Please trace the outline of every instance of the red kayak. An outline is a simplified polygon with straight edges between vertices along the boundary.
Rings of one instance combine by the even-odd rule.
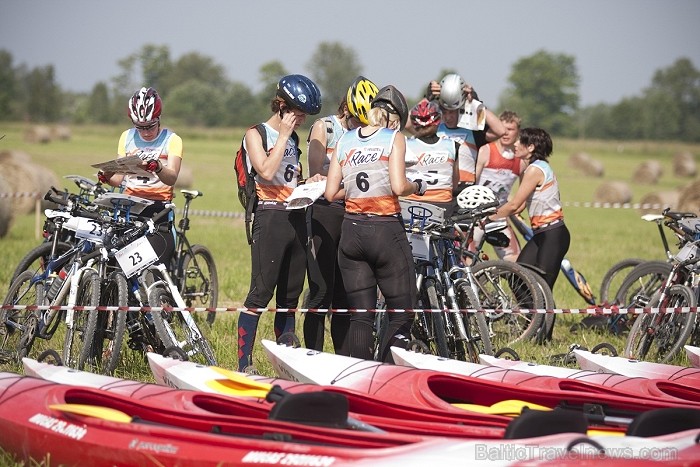
[[[387,401],[417,407],[433,407],[452,414],[464,408],[463,404],[478,405],[485,408],[506,400],[519,400],[551,408],[565,407],[583,411],[589,415],[589,420],[613,424],[633,418],[636,414],[656,408],[688,407],[690,403],[685,400],[644,397],[607,387],[567,380],[563,387],[543,383],[543,388],[535,385],[516,384],[374,362],[301,348],[294,348],[263,340],[262,344],[276,372],[282,377],[289,377],[304,382],[314,382],[340,388],[349,388]]]
[[[165,386],[127,380],[38,362],[24,357],[23,362],[26,374],[57,383],[101,389],[108,392],[154,403],[163,403],[166,407],[203,414],[219,414],[240,413],[245,416],[266,419],[273,405],[263,399],[271,387],[258,379],[245,382],[246,378],[237,378],[233,371],[229,376],[219,373],[222,382],[217,387],[231,387],[224,384],[227,378],[236,385],[237,391],[219,392],[202,385],[195,391],[180,390]],[[505,427],[513,418],[501,415],[484,414],[458,410],[450,414],[438,409],[407,406],[399,403],[380,401],[364,393],[343,389],[342,394],[348,399],[350,417],[389,432],[426,436],[438,436],[460,438],[502,439]],[[157,361],[165,366],[186,368],[195,376],[200,372],[211,373],[211,367],[204,367],[195,363],[160,357]],[[285,389],[293,393],[314,392],[328,390],[337,393],[337,388],[326,388],[311,384],[303,384],[281,380]],[[181,381],[173,377],[167,380],[173,384]],[[195,389],[191,385],[185,389]]]
[[[391,351],[396,363],[406,366],[456,374],[534,388],[598,393],[602,391],[606,393],[632,397],[659,399],[679,403],[684,403],[689,406],[700,407],[700,388],[663,379],[650,379],[589,371],[576,370],[538,365],[531,367],[522,362],[502,360],[498,362],[498,366],[490,366],[435,356],[392,347]],[[544,368],[555,370],[560,374],[567,374],[566,377],[530,373],[516,368]],[[487,361],[494,357],[482,356]]]

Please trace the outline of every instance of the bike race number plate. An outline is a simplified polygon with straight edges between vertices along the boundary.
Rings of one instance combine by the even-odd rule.
[[[156,253],[146,237],[141,237],[120,250],[114,255],[125,274],[128,278],[140,272],[152,264],[157,261],[158,257]]]
[[[97,222],[91,219],[82,217],[71,217],[64,225],[64,227],[75,232],[76,238],[86,239],[95,243],[102,244],[103,231],[101,225]]]

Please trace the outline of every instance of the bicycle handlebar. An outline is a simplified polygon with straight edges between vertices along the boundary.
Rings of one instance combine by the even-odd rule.
[[[163,218],[169,214],[172,209],[172,204],[158,213],[151,219],[120,237],[113,237],[109,239],[109,244],[110,248],[116,249],[120,249],[131,243],[146,233],[152,225],[158,223]],[[104,243],[108,242],[106,239]]]

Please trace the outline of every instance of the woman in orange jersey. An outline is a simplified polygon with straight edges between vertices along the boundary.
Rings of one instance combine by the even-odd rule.
[[[243,306],[254,309],[266,308],[274,294],[276,299],[275,308],[296,308],[304,285],[304,273],[306,269],[306,250],[307,232],[304,210],[287,210],[286,200],[296,186],[301,173],[300,152],[295,131],[305,122],[306,116],[318,114],[321,109],[321,94],[315,83],[305,76],[295,74],[283,77],[278,83],[276,94],[271,103],[272,116],[264,123],[266,142],[263,146],[262,135],[254,126],[246,131],[243,141],[249,163],[255,171],[255,186],[258,202],[254,209],[251,250],[251,285]],[[238,370],[244,371],[252,365],[252,354],[260,313],[252,310],[240,312],[238,323]],[[274,329],[276,337],[286,332],[294,332],[294,313],[275,312]]]
[[[559,274],[561,262],[570,247],[570,233],[564,222],[564,218],[557,180],[548,161],[553,149],[551,137],[545,130],[537,128],[525,128],[520,130],[519,137],[514,146],[515,157],[527,162],[528,166],[523,173],[518,189],[512,198],[500,207],[492,219],[505,218],[512,214],[521,212],[527,204],[528,213],[534,235],[526,244],[518,257],[518,262],[534,265],[545,272],[544,278],[552,290]]]
[[[368,116],[369,125],[346,133],[336,146],[329,170],[325,195],[328,200],[345,199],[345,214],[338,253],[338,261],[346,291],[350,309],[371,310],[376,308],[378,286],[389,310],[409,310],[414,307],[416,294],[415,273],[412,254],[400,216],[399,196],[425,193],[426,186],[422,180],[410,181],[406,178],[405,169],[406,138],[399,132],[406,124],[408,109],[404,96],[394,86],[386,86],[377,93]],[[353,313],[348,337],[350,356],[371,360],[373,356],[373,331],[374,313],[362,311]],[[413,312],[390,312],[388,330],[379,348],[379,360],[391,361],[390,345],[404,345],[409,340]]]
[[[308,302],[305,306],[311,309],[348,309],[345,289],[337,260],[337,253],[345,208],[343,200],[329,201],[321,196],[309,209],[311,217],[310,221],[311,239],[307,254],[307,275],[309,287]],[[373,82],[362,76],[358,76],[349,87],[338,108],[336,114],[319,119],[312,125],[308,140],[308,164],[309,176],[320,175],[327,176],[334,149],[340,138],[348,131],[368,124],[367,115],[370,109],[371,102],[378,90]],[[324,347],[326,312],[308,312],[304,316],[303,334],[305,347],[321,351]],[[335,353],[342,355],[348,355],[347,335],[350,323],[348,313],[337,313],[331,315],[330,331]]]
[[[124,182],[126,194],[155,201],[141,212],[140,216],[151,217],[163,210],[165,206],[173,197],[173,188],[179,176],[183,154],[183,140],[171,130],[161,127],[160,118],[162,111],[162,99],[153,87],[144,87],[134,93],[128,102],[127,113],[134,126],[124,131],[119,140],[117,152],[118,157],[137,156],[143,160],[142,166],[150,175],[144,176],[117,174],[109,172],[98,172],[98,179],[103,183],[118,187]],[[168,264],[174,253],[175,242],[171,228],[171,219],[159,224],[158,232],[148,237],[161,262]]]

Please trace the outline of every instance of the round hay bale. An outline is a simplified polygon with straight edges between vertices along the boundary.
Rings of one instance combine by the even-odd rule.
[[[700,215],[700,180],[699,180],[692,183],[681,190],[678,203],[678,211],[693,212]]]
[[[666,208],[670,208],[672,210],[676,210],[679,204],[680,194],[679,190],[667,191],[649,193],[643,196],[640,201],[641,206],[640,210],[642,214],[657,214]]]
[[[72,135],[70,127],[66,125],[57,125],[52,128],[52,135],[53,139],[66,141],[70,140]]]
[[[5,176],[0,172],[0,238],[5,237],[11,228],[14,217],[11,204],[12,199],[1,195],[6,193],[10,193],[10,189]]]
[[[183,163],[181,166],[177,181],[174,186],[176,188],[187,189],[191,188],[194,184],[194,177],[193,170],[187,165]]]
[[[4,150],[0,152],[0,164],[5,161],[13,161],[22,163],[25,162],[32,162],[31,156],[27,153],[22,151],[14,150]]]
[[[634,183],[645,184],[656,184],[663,173],[663,169],[659,161],[653,160],[649,160],[640,164],[635,171],[632,178]]]
[[[25,132],[25,141],[29,143],[38,143],[45,144],[51,142],[51,131],[49,127],[42,125],[35,125],[28,128]]]
[[[6,192],[11,195],[10,197],[13,216],[30,213],[33,212],[36,198],[34,194],[38,192],[36,174],[40,169],[37,165],[30,162],[17,162],[10,160],[0,161],[0,171],[5,177],[8,188]]]
[[[681,152],[674,155],[673,163],[673,167],[674,175],[678,177],[695,177],[697,173],[697,169],[695,159],[693,154],[689,152]]]
[[[603,177],[604,173],[604,168],[602,162],[598,160],[594,159],[590,159],[579,168],[580,171],[587,176],[596,177]]]
[[[581,168],[587,164],[588,164],[591,159],[590,155],[584,152],[580,152],[570,155],[568,162],[570,167],[577,168]]]
[[[594,201],[602,203],[629,203],[632,199],[632,192],[627,183],[620,181],[608,181],[601,183],[594,193]]]

